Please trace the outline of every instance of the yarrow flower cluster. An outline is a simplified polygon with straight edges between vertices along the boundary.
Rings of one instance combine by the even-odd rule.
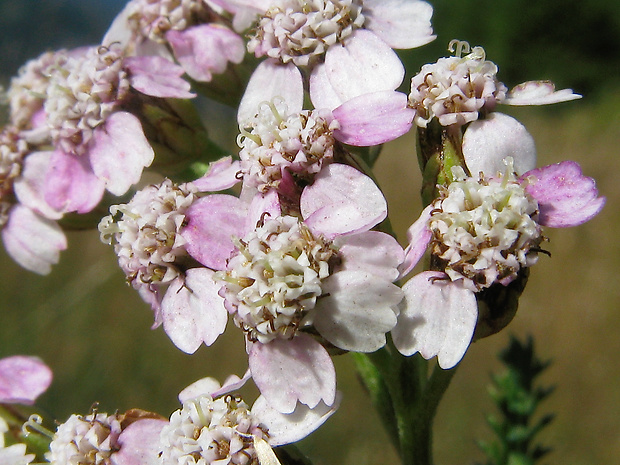
[[[248,405],[240,398],[230,395],[213,399],[208,395],[203,395],[185,402],[182,409],[176,411],[171,415],[169,423],[161,429],[161,463],[183,463],[201,465],[221,461],[235,465],[258,464],[254,444],[255,438],[266,440],[268,437],[266,429],[250,411]]]
[[[266,103],[260,107],[259,111],[253,119],[245,122],[238,142],[241,148],[239,155],[243,172],[249,183],[257,183],[257,189],[263,193],[272,188],[277,188],[286,172],[302,177],[306,182],[312,181],[309,176],[319,172],[323,163],[333,161],[336,142],[333,132],[341,127],[329,111],[305,110],[297,114],[289,114],[285,103],[280,101]]]
[[[365,19],[362,13],[363,1],[359,0],[321,0],[309,2],[304,2],[296,0],[277,2],[266,11],[259,21],[258,26],[256,30],[248,43],[248,51],[259,56],[265,55],[277,59],[283,63],[293,62],[298,66],[307,66],[314,63],[331,46],[346,39],[357,29],[364,25]]]
[[[409,245],[406,250],[406,257],[400,269],[403,277],[412,270],[430,245],[435,270],[417,274],[402,287],[405,297],[400,306],[399,321],[392,333],[395,345],[405,356],[418,352],[427,359],[437,356],[441,367],[450,368],[460,361],[473,337],[478,319],[477,293],[494,285],[506,286],[517,279],[520,271],[536,263],[540,243],[544,240],[540,226],[559,227],[577,226],[589,220],[599,213],[606,199],[599,196],[593,180],[583,175],[578,163],[566,162],[531,170],[519,177],[513,171],[512,160],[507,160],[508,169],[504,175],[486,176],[482,174],[480,178],[466,177],[461,167],[453,168],[455,178],[434,203],[425,208],[420,217],[408,230]]]
[[[495,64],[485,59],[485,53],[482,47],[475,47],[470,51],[470,46],[465,42],[452,41],[448,50],[456,52],[455,56],[439,59],[437,63],[424,65],[418,74],[411,79],[411,92],[409,96],[409,105],[416,110],[415,124],[425,128],[431,119],[438,118],[440,124],[444,126],[455,124],[461,125],[478,119],[479,113],[483,114],[494,109],[497,103],[504,100],[508,89],[504,84],[498,81],[496,76],[498,68]],[[463,52],[468,54],[462,57]]]
[[[96,412],[85,416],[73,415],[66,421],[59,425],[53,439],[50,444],[50,451],[45,458],[53,465],[96,465],[110,463],[110,456],[119,449],[117,441],[121,428],[117,415],[110,415]]]
[[[440,189],[440,196],[433,204],[428,226],[432,234],[431,252],[452,281],[463,279],[465,287],[475,292],[497,283],[505,285],[515,279],[520,269],[536,264],[540,243],[544,240],[538,220],[538,203],[526,191],[523,185],[519,182],[509,166],[505,175],[497,178],[468,179],[460,166],[453,168],[454,181],[446,188]]]
[[[119,264],[126,274],[128,280],[135,288],[148,287],[159,284],[168,284],[182,273],[183,259],[187,254],[183,246],[185,242],[178,233],[185,219],[185,213],[196,197],[190,186],[176,185],[167,178],[161,184],[148,186],[138,192],[128,204],[114,205],[110,207],[111,215],[103,218],[99,225],[102,242],[112,243],[119,258]]]
[[[73,414],[52,433],[37,414],[25,419],[17,408],[0,409],[0,465],[22,465],[43,459],[54,465],[279,465],[273,448],[301,440],[320,426],[340,406],[333,356],[352,351],[384,421],[397,423],[403,457],[416,452],[406,431],[430,438],[430,420],[449,377],[444,372],[459,363],[472,340],[485,337],[495,294],[508,295],[498,313],[513,309],[546,239],[542,228],[577,226],[597,216],[606,201],[575,161],[537,168],[534,141],[521,123],[496,111],[498,105],[539,105],[581,98],[569,89],[557,91],[549,81],[530,81],[508,90],[482,48],[454,40],[448,48],[455,55],[424,66],[412,79],[409,95],[398,91],[406,72],[394,49],[416,48],[433,40],[430,4],[419,0],[129,0],[99,45],[47,53],[24,65],[8,90],[9,122],[0,133],[0,229],[7,252],[25,269],[47,274],[67,245],[63,228],[90,223],[102,208],[110,212],[97,223],[102,242],[112,245],[127,281],[154,311],[154,327],[161,326],[176,347],[188,354],[215,343],[231,321],[247,354],[247,373],[241,378],[231,375],[222,386],[212,378],[202,378],[179,393],[181,407],[168,418],[141,409],[112,413]],[[408,231],[405,250],[391,232],[386,198],[370,172],[381,147],[416,126],[426,206]],[[51,383],[51,370],[35,357],[17,356],[0,359],[0,404],[31,404]],[[237,102],[238,153],[230,157],[210,139],[194,102],[192,88],[224,103]],[[259,395],[250,408],[238,392],[251,378]],[[436,357],[439,368],[430,373],[422,359],[408,364],[400,357],[418,354],[426,360]],[[409,277],[425,253],[431,256],[428,269]],[[28,440],[30,433],[48,437],[48,449]],[[154,171],[148,183],[142,173]]]
[[[321,237],[315,237],[308,227],[292,216],[284,216],[273,219],[266,219],[263,225],[242,239],[234,240],[239,253],[228,262],[227,271],[220,276],[224,283],[224,297],[231,306],[234,322],[245,331],[249,341],[267,343],[277,337],[291,340],[298,328],[304,325],[306,316],[315,306],[317,299],[322,293],[321,282],[330,275],[330,260],[337,257],[335,248]]]

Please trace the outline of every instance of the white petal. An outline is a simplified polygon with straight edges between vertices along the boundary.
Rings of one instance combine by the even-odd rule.
[[[325,57],[324,69],[320,71],[324,76],[310,80],[310,95],[312,102],[316,108],[327,108],[332,110],[344,102],[361,95],[382,91],[394,91],[401,83],[404,77],[404,66],[394,51],[373,33],[365,30],[357,30],[341,45],[334,45],[329,48]],[[334,96],[338,96],[339,104],[334,106]]]
[[[404,251],[398,242],[390,235],[377,231],[369,231],[345,236],[340,236],[334,240],[334,244],[338,249],[339,258],[343,259],[337,270],[364,271],[392,282],[397,279],[399,274],[397,268],[404,259]]]
[[[213,272],[205,267],[187,270],[185,280],[178,278],[170,285],[162,301],[161,308],[164,329],[172,341],[178,348],[187,353],[194,353],[203,342],[210,346],[225,329],[227,321],[228,313],[224,306],[224,300],[217,294],[221,286],[212,279]]]
[[[278,446],[295,442],[307,436],[320,426],[335,412],[339,405],[342,397],[341,393],[337,393],[335,401],[331,407],[322,402],[312,409],[307,406],[299,403],[291,414],[283,414],[272,408],[263,396],[259,396],[255,402],[251,411],[264,425],[268,427],[269,435],[269,444],[272,446]]]
[[[252,343],[249,349],[249,366],[254,380],[261,393],[273,408],[283,413],[293,413],[299,401],[311,408],[316,407],[321,401],[330,406],[334,404],[336,389],[335,369],[328,353],[319,343],[309,336],[298,333],[292,340],[276,339],[266,344]]]
[[[92,169],[96,176],[105,182],[107,190],[116,195],[122,195],[134,184],[140,180],[144,168],[152,163],[155,154],[144,135],[140,121],[130,113],[124,112],[117,112],[108,117],[106,123],[95,131],[95,143],[89,152]]]
[[[564,89],[556,91],[553,83],[549,81],[529,81],[518,85],[511,89],[506,98],[501,103],[515,106],[528,105],[541,105],[558,103],[578,99],[583,96],[573,93],[572,89]]]
[[[382,193],[372,179],[350,166],[341,164],[332,164],[322,169],[311,186],[306,187],[302,193],[300,202],[302,215],[306,224],[313,232],[321,234],[330,239],[340,235],[369,230],[384,219],[387,215],[387,203]]]
[[[274,60],[265,60],[253,72],[239,106],[237,118],[240,125],[254,117],[263,102],[272,100],[277,97],[281,98],[287,103],[289,114],[297,113],[301,111],[303,103],[303,83],[300,71],[291,63],[283,66]]]
[[[452,368],[460,361],[467,349],[473,336],[477,320],[477,305],[475,294],[456,283],[449,281],[444,273],[428,271],[416,275],[403,286],[405,297],[401,304],[397,327],[392,331],[393,341],[397,349],[404,355],[409,356],[418,352],[427,360],[437,355],[440,367],[444,369]]]
[[[407,236],[409,244],[405,250],[405,257],[399,268],[401,278],[408,274],[415,267],[426,251],[430,243],[432,233],[428,224],[430,219],[433,206],[429,204],[422,212],[420,216],[409,228],[407,232]]]
[[[371,30],[393,48],[406,49],[417,47],[427,44],[436,38],[432,31],[431,20],[433,9],[431,5],[423,1],[413,0],[364,0],[363,13],[366,19],[365,27]]]
[[[330,342],[341,349],[360,352],[373,352],[384,346],[386,341],[385,334],[395,327],[397,312],[396,307],[403,297],[401,289],[390,282],[377,277],[372,274],[359,271],[342,271],[336,273],[328,278],[323,282],[322,289],[328,296],[319,299],[313,311],[313,323],[320,334]]]
[[[472,122],[465,132],[463,139],[463,153],[466,164],[472,175],[476,177],[481,172],[490,177],[506,172],[506,165],[504,161],[508,156],[513,158],[515,172],[520,175],[536,167],[536,150],[534,140],[525,127],[514,118],[498,112],[493,112],[485,119]]]
[[[51,265],[58,263],[60,252],[68,247],[65,235],[56,222],[45,218],[38,215],[28,208],[18,204],[10,209],[8,221],[1,232],[5,248],[10,257],[21,266],[30,271],[40,274],[48,274],[51,270]]]

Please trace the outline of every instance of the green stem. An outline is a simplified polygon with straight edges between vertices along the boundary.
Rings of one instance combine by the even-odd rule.
[[[354,354],[359,373],[369,391],[374,404],[393,442],[397,443],[401,459],[403,465],[433,465],[432,446],[432,424],[439,403],[451,381],[455,370],[443,370],[436,366],[429,378],[427,374],[429,363],[418,354],[411,357],[405,357],[389,346],[371,354]]]

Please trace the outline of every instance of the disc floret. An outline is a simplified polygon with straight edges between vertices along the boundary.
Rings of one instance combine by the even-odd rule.
[[[467,177],[462,168],[457,167],[452,169],[456,180],[447,187],[441,187],[440,197],[435,201],[429,225],[432,234],[431,251],[452,281],[463,280],[466,287],[475,292],[488,287],[496,282],[506,285],[517,277],[518,271],[523,267],[528,267],[536,264],[540,243],[544,240],[538,220],[538,205],[535,199],[526,193],[523,185],[510,170],[502,177],[488,178],[482,176],[478,179]]]
[[[298,329],[308,323],[308,312],[313,309],[322,292],[321,282],[330,275],[330,261],[336,257],[336,251],[330,242],[316,236],[297,218],[290,216],[266,219],[262,225],[242,239],[235,240],[238,253],[230,260],[226,271],[220,273],[220,278],[225,282],[223,291],[236,325],[244,330],[249,341],[269,342],[277,337],[291,339]]]
[[[281,62],[286,64],[292,61],[296,66],[306,66],[314,64],[326,51],[330,46],[342,41],[353,33],[355,29],[361,28],[365,20],[362,10],[362,0],[281,0],[276,2],[265,12],[248,44],[248,51],[259,56],[266,56],[277,59]]]
[[[181,463],[188,465],[207,465],[213,463],[228,463],[232,465],[258,465],[259,463],[254,447],[254,438],[267,439],[266,429],[250,411],[248,405],[238,397],[227,395],[214,400],[207,394],[184,402],[182,409],[176,411],[171,415],[169,423],[162,429],[161,436],[162,451],[160,457],[160,464]]]

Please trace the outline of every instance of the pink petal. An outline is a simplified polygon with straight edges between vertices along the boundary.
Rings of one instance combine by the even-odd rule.
[[[238,64],[243,60],[245,53],[245,45],[243,39],[237,34],[226,27],[216,24],[203,24],[180,31],[172,29],[166,33],[166,38],[172,47],[175,57],[190,77],[200,82],[210,82],[214,74],[220,74],[226,71],[229,61]]]
[[[185,280],[178,278],[170,285],[162,301],[161,308],[164,329],[172,341],[178,348],[187,353],[194,353],[203,342],[208,346],[212,344],[225,329],[227,323],[228,313],[224,306],[224,300],[217,294],[222,286],[213,280],[213,271],[205,268],[194,268],[187,271]]]
[[[337,237],[333,243],[338,249],[338,256],[342,259],[337,270],[360,271],[367,272],[391,282],[395,281],[399,275],[397,268],[402,262],[404,258],[404,251],[398,242],[390,235],[377,231],[367,231],[361,233]]]
[[[370,31],[359,29],[346,39],[343,45],[334,45],[329,48],[325,57],[325,63],[317,68],[324,66],[324,70],[314,70],[310,79],[310,94],[313,105],[317,108],[326,108],[332,110],[343,103],[358,96],[380,91],[392,91],[399,87],[404,77],[404,66],[396,54],[389,46]],[[338,100],[334,100],[335,95]]]
[[[26,206],[37,213],[49,219],[57,220],[63,216],[62,211],[57,210],[50,206],[45,199],[45,192],[46,182],[51,156],[53,152],[49,151],[31,153],[25,157],[21,175],[15,181],[13,187],[17,198],[21,204]]]
[[[295,410],[298,401],[306,405],[310,408],[314,408],[322,401],[329,406],[334,405],[336,389],[335,369],[328,353],[319,343],[309,336],[299,333],[291,340],[276,339],[267,344],[253,343],[249,349],[249,365],[255,384],[271,406],[278,411],[284,413],[291,413]]]
[[[124,65],[129,72],[131,86],[144,94],[155,97],[166,98],[178,98],[187,99],[195,97],[197,95],[190,92],[190,84],[181,77],[184,73],[183,68],[170,61],[165,58],[158,56],[139,56],[125,58]]]
[[[52,372],[49,367],[42,362],[39,358],[19,355],[0,359],[0,403],[16,403],[32,405],[39,396],[47,390],[52,380]]]
[[[431,20],[433,9],[431,5],[423,1],[409,0],[364,0],[363,13],[366,19],[364,26],[374,32],[392,48],[401,49],[415,48],[426,44],[434,40],[436,36],[432,34]]]
[[[129,424],[118,437],[118,441],[120,446],[120,450],[112,454],[110,458],[112,465],[153,465],[159,462],[159,455],[161,451],[160,440],[160,435],[162,430],[169,422],[165,420],[148,418],[144,418]]]
[[[90,159],[93,170],[97,177],[105,182],[107,190],[117,196],[126,193],[130,186],[138,182],[141,178],[143,168],[148,166],[153,162],[154,152],[145,137],[139,119],[127,112],[116,112],[107,118],[105,125],[96,130],[94,137],[95,142],[90,151]]]
[[[337,347],[346,350],[360,352],[373,352],[384,346],[386,342],[386,333],[393,329],[397,321],[397,314],[396,307],[403,298],[403,293],[399,287],[370,273],[358,271],[339,271],[322,282],[322,290],[327,296],[319,298],[313,311],[313,322],[315,327],[322,336]]]
[[[207,173],[200,178],[189,183],[201,192],[216,192],[230,188],[240,182],[238,175],[240,171],[240,163],[237,161],[233,161],[231,157],[225,157],[210,164]]]
[[[408,100],[405,94],[393,91],[382,91],[361,95],[349,100],[333,110],[333,114],[340,125],[340,129],[334,131],[335,138],[344,143],[356,146],[365,146],[378,145],[397,138],[409,131],[411,127],[415,111],[407,106]]]
[[[243,387],[251,377],[251,373],[248,368],[242,379],[235,375],[231,375],[226,379],[221,388],[213,391],[209,394],[214,398],[219,397],[237,391]]]
[[[529,81],[518,85],[509,91],[508,96],[500,103],[517,106],[526,105],[540,105],[551,104],[579,99],[581,95],[573,93],[572,89],[564,89],[556,91],[553,83],[549,81]]]
[[[186,213],[187,225],[181,231],[181,235],[187,242],[186,249],[191,256],[207,267],[218,270],[225,269],[227,261],[236,249],[232,241],[233,236],[240,238],[244,236],[247,214],[247,206],[236,197],[222,194],[214,194],[202,198],[194,202]]]
[[[464,133],[463,142],[463,153],[466,164],[473,176],[477,177],[480,172],[491,177],[506,172],[506,164],[504,160],[508,157],[512,157],[514,164],[514,169],[517,174],[522,174],[536,166],[536,150],[534,140],[525,127],[514,118],[498,112],[492,112],[486,119],[473,121]]]
[[[382,193],[372,179],[350,166],[341,164],[331,164],[321,170],[313,184],[305,188],[301,196],[301,212],[305,222],[312,231],[324,235],[327,239],[332,239],[338,235],[364,231],[368,230],[383,220],[387,215],[387,203]]]
[[[599,197],[595,182],[592,178],[583,175],[578,163],[571,161],[566,161],[529,171],[522,177],[531,183],[526,186],[526,191],[538,201],[540,213],[539,220],[540,225],[558,228],[576,226],[587,222],[600,212],[606,201],[605,197]]]
[[[283,99],[288,107],[289,114],[299,113],[302,109],[304,92],[302,76],[298,68],[291,63],[283,66],[274,60],[269,59],[260,63],[252,74],[239,106],[237,118],[240,125],[250,120],[257,114],[260,105],[277,97]],[[284,117],[289,115],[280,115]]]
[[[87,213],[93,210],[101,200],[105,191],[105,184],[93,172],[87,157],[68,154],[60,151],[54,151],[51,156],[45,181],[45,200],[52,208],[58,211],[70,212]]]
[[[259,396],[251,409],[251,413],[260,419],[261,423],[268,427],[269,435],[269,444],[272,446],[278,446],[299,441],[317,429],[336,411],[340,404],[342,396],[338,391],[333,406],[328,406],[321,401],[314,409],[298,403],[295,409],[292,413],[286,414],[281,413],[270,406],[264,396]]]
[[[400,313],[397,326],[391,331],[394,344],[403,355],[408,356],[418,352],[427,360],[437,355],[440,368],[447,369],[454,367],[463,357],[472,339],[477,321],[477,306],[475,294],[456,283],[449,281],[444,273],[429,271],[416,275],[403,286],[405,297],[400,306]]]
[[[265,217],[275,218],[281,215],[281,207],[278,194],[274,189],[265,194],[261,194],[259,193],[253,196],[249,206],[245,224],[245,231],[247,232],[255,230],[257,228],[257,224],[265,219]]]
[[[42,275],[47,274],[51,271],[51,265],[58,263],[61,251],[67,248],[66,236],[56,222],[45,218],[38,215],[28,208],[18,204],[10,210],[8,220],[1,232],[5,248],[10,257],[25,269]]]
[[[410,227],[407,232],[407,236],[409,244],[405,250],[405,257],[401,265],[399,266],[400,278],[406,276],[415,267],[426,251],[430,243],[432,237],[432,233],[429,227],[429,221],[431,217],[432,205],[428,205],[422,212],[420,216]]]

